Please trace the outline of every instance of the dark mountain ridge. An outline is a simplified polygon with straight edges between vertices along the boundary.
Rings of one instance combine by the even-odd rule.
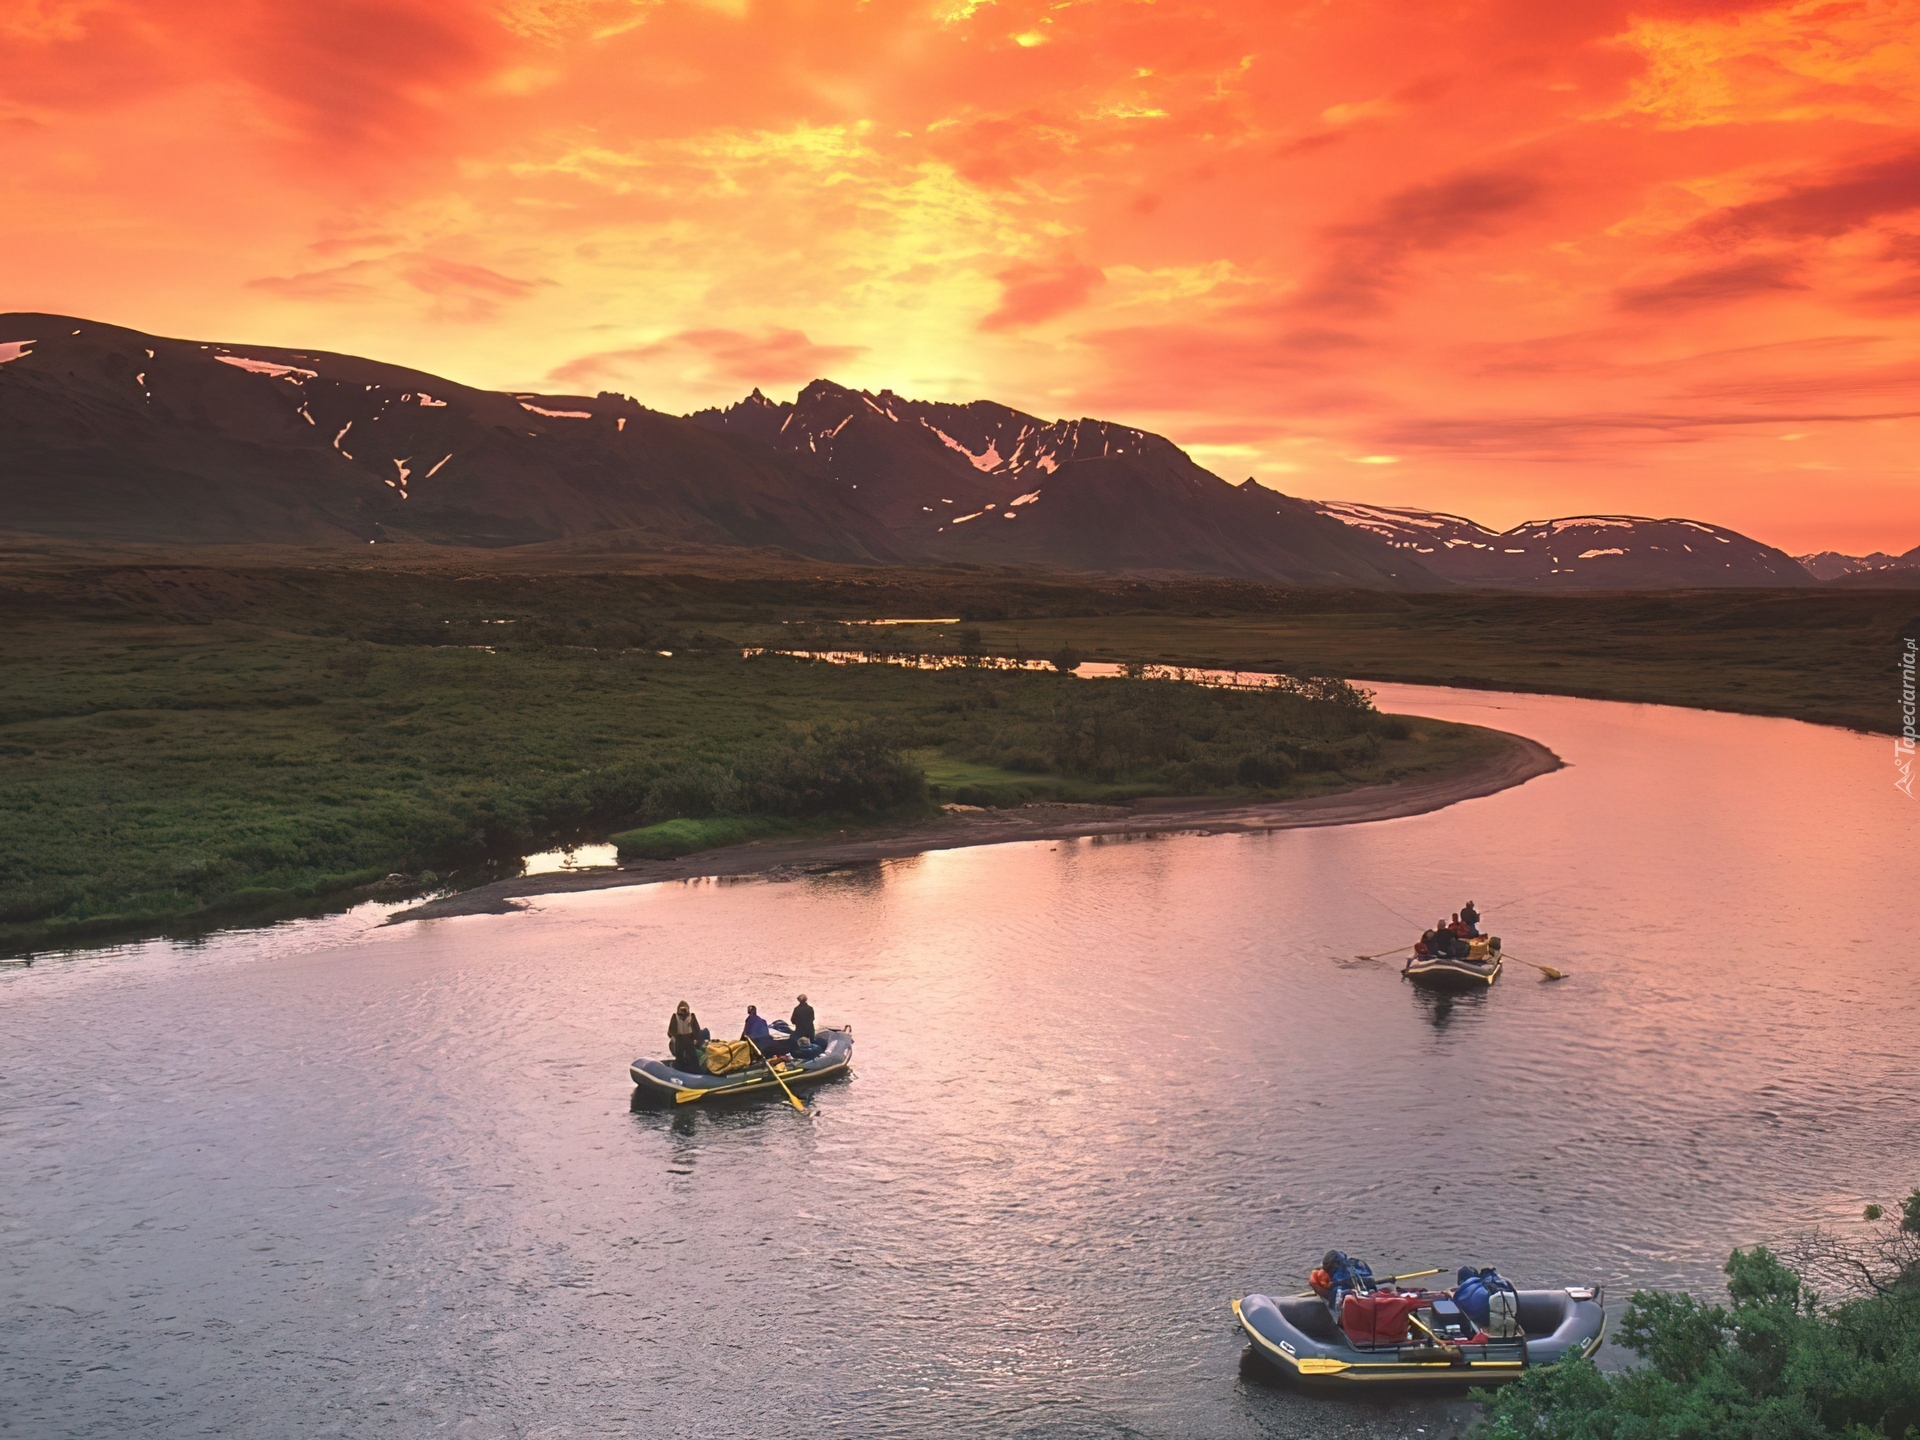
[[[173,340],[68,317],[14,313],[0,317],[0,468],[0,527],[33,534],[99,540],[319,544],[404,540],[463,546],[508,546],[601,532],[638,532],[654,540],[785,548],[832,560],[901,559],[884,530],[820,470],[619,397],[516,395],[478,390],[420,372],[346,355]]]
[[[1692,520],[1573,516],[1499,532],[1438,512],[1302,500],[1254,484],[1229,485],[1158,434],[1093,418],[1049,421],[993,402],[931,403],[814,380],[789,404],[755,392],[736,404],[677,418],[608,392],[591,397],[484,391],[411,369],[342,354],[170,339],[69,317],[0,314],[0,529],[28,537],[108,544],[334,545],[403,542],[449,547],[562,547],[569,550],[758,549],[849,563],[967,563],[1123,574],[1210,575],[1276,584],[1395,590],[1451,588],[1646,588],[1813,583],[1792,558],[1731,531]]]
[[[1256,485],[1230,486],[1159,435],[1096,419],[1048,421],[989,401],[955,404],[909,400],[888,390],[870,394],[816,379],[791,403],[771,401],[757,390],[736,405],[688,417],[719,432],[753,437],[793,455],[817,460],[890,530],[896,545],[927,558],[1107,571],[1209,573],[1280,582],[1408,589],[1441,585],[1418,561],[1323,517],[1307,504]]]

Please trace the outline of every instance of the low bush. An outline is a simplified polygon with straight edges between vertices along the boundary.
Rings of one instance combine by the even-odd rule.
[[[750,747],[723,763],[697,762],[673,768],[652,783],[640,810],[650,819],[744,816],[806,817],[830,813],[869,813],[925,804],[928,795],[924,772],[894,746],[884,726],[871,722],[840,727],[820,726],[805,736],[784,738]]]
[[[1233,787],[1284,791],[1300,773],[1341,772],[1371,765],[1380,758],[1382,721],[1365,694],[1338,680],[1299,679],[1277,689],[1246,691],[1209,688],[1162,679],[1118,678],[1087,682],[1060,675],[988,671],[961,681],[969,688],[960,703],[921,721],[915,743],[1009,771],[1111,784],[1147,784],[1186,794]]]
[[[1899,1440],[1920,1437],[1920,1250],[1920,1191],[1916,1191],[1884,1235],[1855,1250],[1861,1283],[1857,1297],[1826,1306],[1797,1272],[1765,1248],[1734,1252],[1726,1267],[1729,1304],[1705,1304],[1684,1293],[1635,1292],[1619,1332],[1621,1341],[1647,1363],[1624,1374],[1604,1374],[1590,1361],[1571,1361],[1528,1373],[1493,1400],[1479,1440]],[[1878,1268],[1878,1258],[1905,1255],[1897,1270]]]

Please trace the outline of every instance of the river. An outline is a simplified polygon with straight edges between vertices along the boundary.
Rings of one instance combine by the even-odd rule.
[[[0,976],[0,1435],[494,1436],[1453,1436],[1473,1414],[1462,1402],[1299,1397],[1248,1368],[1226,1302],[1246,1290],[1288,1288],[1333,1244],[1388,1272],[1475,1261],[1531,1284],[1604,1282],[1616,1317],[1633,1286],[1716,1287],[1729,1248],[1848,1222],[1920,1184],[1913,802],[1894,790],[1889,741],[1792,722],[1557,698],[1379,686],[1381,708],[1480,722],[1542,740],[1569,766],[1499,795],[1400,821],[1256,835],[1033,843],[946,852],[808,879],[681,883],[544,898],[526,913],[379,927],[375,910],[211,938],[49,958]],[[799,991],[857,1034],[855,1074],[815,1092],[808,1116],[780,1104],[667,1114],[630,1108],[629,1059],[660,1050],[666,1014],[685,997],[717,1032],[735,1033],[747,1001],[783,1014]],[[1568,972],[1557,984],[1514,962],[1492,992],[1447,1003],[1412,991],[1392,963],[1354,963],[1471,896],[1514,954]]]

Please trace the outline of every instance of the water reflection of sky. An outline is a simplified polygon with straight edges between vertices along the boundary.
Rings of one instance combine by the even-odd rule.
[[[817,649],[747,647],[741,652],[744,659],[770,654],[834,665],[877,664],[924,670],[1060,671],[1054,659],[907,650]],[[1141,678],[1225,688],[1257,690],[1292,687],[1298,678],[1273,672],[1228,670],[1140,663],[1131,665],[1111,662],[1082,661],[1068,667],[1068,673],[1083,679]],[[899,625],[946,622],[897,621],[849,622],[876,625]]]
[[[1398,1434],[1448,1419],[1446,1409],[1326,1407],[1243,1377],[1226,1298],[1292,1282],[1331,1244],[1393,1270],[1492,1262],[1523,1281],[1714,1286],[1727,1248],[1851,1218],[1920,1182],[1911,931],[1913,804],[1893,790],[1886,741],[1798,724],[1648,707],[1380,686],[1382,707],[1509,727],[1552,745],[1569,767],[1506,793],[1401,821],[1260,835],[1056,842],[942,852],[804,880],[701,882],[540,898],[528,912],[376,929],[377,912],[0,974],[0,1164],[10,1176],[8,1384],[60,1433],[130,1420],[279,1436],[354,1419],[356,1433],[567,1431],[769,1433],[799,1414],[837,1434]],[[780,1015],[804,989],[824,1019],[856,1025],[856,1075],[817,1092],[810,1117],[781,1107],[632,1113],[624,1064],[663,1048],[667,1009],[686,997],[718,1033],[736,1033],[747,1001]],[[1446,1003],[1408,989],[1391,963],[1353,963],[1472,896],[1514,953],[1570,973],[1551,985],[1514,966],[1491,993]],[[72,1356],[109,1355],[112,1368],[73,1379]]]
[[[583,844],[526,856],[523,861],[523,873],[527,875],[567,872],[613,866],[617,864],[617,847],[611,844]]]

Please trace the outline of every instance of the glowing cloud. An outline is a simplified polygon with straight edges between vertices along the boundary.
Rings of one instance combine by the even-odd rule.
[[[0,257],[15,308],[78,313],[176,334],[368,353],[485,386],[628,389],[646,404],[681,411],[821,375],[945,400],[992,396],[1047,415],[1099,414],[1160,430],[1222,464],[1307,494],[1465,512],[1496,526],[1569,511],[1693,511],[1790,547],[1906,550],[1920,538],[1920,109],[1920,0],[1570,0],[1549,6],[1475,0],[1449,8],[936,0],[359,0],[306,8],[245,0],[37,0],[0,12]]]

